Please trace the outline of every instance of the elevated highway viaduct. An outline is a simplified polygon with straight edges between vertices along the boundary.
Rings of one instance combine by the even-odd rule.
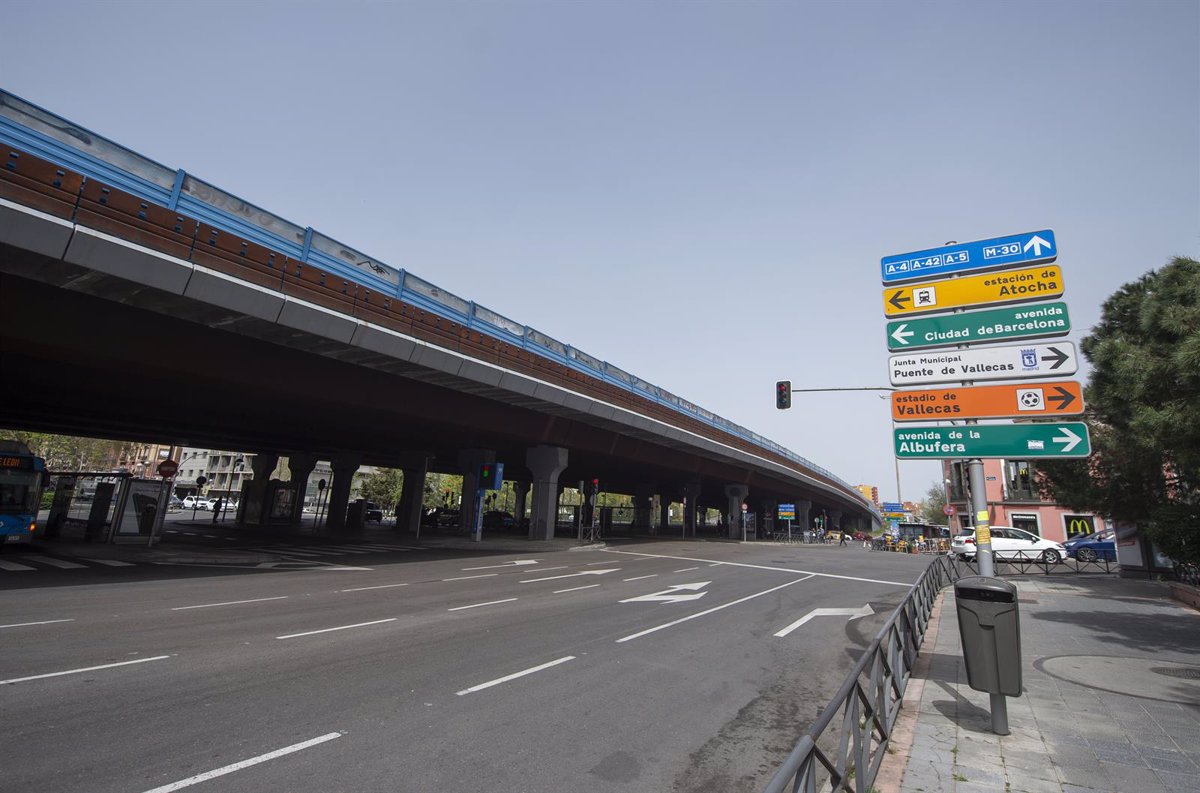
[[[766,516],[781,502],[796,502],[801,515],[825,511],[837,526],[870,528],[880,517],[857,491],[818,465],[621,369],[321,235],[269,214],[185,173],[166,168],[0,91],[0,347],[4,369],[32,387],[4,389],[1,425],[119,439],[157,438],[177,444],[255,450],[257,489],[280,455],[289,456],[293,475],[305,480],[318,458],[334,461],[330,526],[343,521],[351,476],[360,463],[404,468],[407,504],[400,522],[417,521],[425,472],[462,473],[469,493],[480,462],[503,461],[508,479],[532,485],[530,538],[552,537],[561,486],[598,477],[607,491],[635,495],[637,523],[650,526],[650,497],[688,504],[684,534],[695,534],[696,506],[735,511],[744,499]]]

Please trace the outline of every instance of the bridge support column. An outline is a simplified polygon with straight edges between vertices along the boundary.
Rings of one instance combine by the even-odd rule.
[[[669,527],[671,497],[664,493],[658,495],[659,521],[657,528],[651,533],[655,535],[665,534]]]
[[[423,503],[424,487],[428,466],[428,458],[422,457],[419,463],[410,464],[402,469],[403,476],[401,496],[396,509],[396,531],[408,531],[419,537]]]
[[[346,529],[346,521],[347,509],[354,476],[358,469],[360,462],[360,456],[347,454],[335,457],[331,462],[332,478],[328,500],[326,525],[328,529],[335,531],[342,531]]]
[[[834,509],[829,510],[829,525],[826,529],[841,529],[842,510]]]
[[[796,518],[795,525],[801,532],[807,532],[812,528],[811,513],[812,502],[809,500],[802,500],[798,499],[795,501],[796,511]]]
[[[652,532],[653,485],[638,485],[633,500],[634,506],[633,529]]]
[[[268,478],[278,464],[279,454],[263,453],[256,453],[250,463],[253,476],[246,488],[245,497],[240,500],[237,518],[238,522],[253,525],[262,525],[264,521],[264,513],[267,508],[265,504]]]
[[[477,537],[472,534],[475,525],[477,509],[482,508],[477,503],[478,478],[479,468],[482,463],[495,463],[495,452],[491,450],[469,449],[458,452],[458,463],[462,476],[462,503],[460,509],[460,528],[463,533],[479,541],[482,537],[482,530]]]
[[[514,496],[514,517],[519,528],[526,515],[529,484],[524,481],[512,480],[512,484]]]
[[[724,489],[727,499],[727,518],[731,537],[735,539],[741,539],[743,531],[741,505],[748,495],[749,489],[747,485],[733,483],[725,485]]]
[[[291,520],[291,526],[299,527],[302,522],[305,493],[307,488],[308,480],[316,466],[318,460],[315,454],[289,454],[288,459],[288,466],[291,472],[292,481],[296,483],[297,489]]]
[[[765,499],[760,502],[760,511],[758,523],[759,539],[769,539],[775,530],[775,526],[777,522],[777,501],[770,499]]]
[[[684,522],[682,536],[694,538],[696,536],[698,503],[701,492],[701,481],[693,480],[685,483],[681,490],[684,501]]]
[[[533,475],[533,490],[529,534],[530,540],[548,540],[554,537],[558,511],[558,499],[560,492],[558,481],[560,474],[566,469],[568,461],[568,452],[566,448],[544,445],[540,445],[526,450],[526,465]]]

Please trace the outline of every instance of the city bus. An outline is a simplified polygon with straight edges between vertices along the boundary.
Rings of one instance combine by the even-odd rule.
[[[19,441],[0,441],[0,547],[11,544],[30,543],[34,533],[45,480],[45,465],[43,459],[32,454],[27,445]]]

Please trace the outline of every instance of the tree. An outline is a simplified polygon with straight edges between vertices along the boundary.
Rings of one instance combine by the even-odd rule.
[[[946,525],[947,519],[943,510],[947,503],[945,489],[942,483],[935,483],[929,487],[921,504],[919,517],[925,524]]]
[[[34,454],[44,459],[48,469],[56,471],[110,471],[117,463],[123,447],[122,442],[15,430],[0,430],[0,439],[24,441]]]
[[[1084,394],[1093,453],[1088,460],[1051,460],[1039,464],[1043,494],[1073,509],[1088,509],[1141,527],[1162,551],[1177,561],[1200,563],[1200,262],[1179,256],[1164,267],[1120,288],[1104,304],[1101,322],[1080,346],[1094,368]]]
[[[398,469],[380,468],[364,476],[361,481],[361,494],[364,499],[377,503],[384,512],[392,512],[399,501],[402,493],[403,477],[403,472]]]

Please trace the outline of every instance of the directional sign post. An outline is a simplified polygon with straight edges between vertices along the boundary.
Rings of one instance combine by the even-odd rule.
[[[1056,382],[1011,384],[943,389],[896,391],[891,393],[892,421],[903,422],[999,418],[1023,418],[1078,415],[1085,412],[1081,385],[1076,381],[1058,381]]]
[[[946,280],[887,287],[882,292],[885,317],[911,316],[963,308],[1026,302],[1060,297],[1064,291],[1062,272],[1058,265],[1045,265],[997,273],[990,273]]]
[[[1053,231],[1042,230],[965,243],[949,245],[937,248],[885,257],[881,261],[882,283],[887,284],[946,276],[956,274],[1054,261],[1058,254]]]
[[[922,352],[891,356],[889,360],[891,385],[907,385],[996,380],[1031,379],[1071,375],[1078,370],[1078,362],[1074,344],[1066,341],[1047,344],[985,347],[972,349]]]
[[[1052,302],[1043,304],[1018,306],[890,322],[887,326],[887,343],[890,351],[912,350],[998,341],[1052,337],[1067,335],[1071,328],[1066,302]]]
[[[990,458],[1070,458],[1087,457],[1091,451],[1087,425],[1081,422],[1051,424],[978,425],[957,427],[905,427],[893,429],[896,456],[903,459]]]

